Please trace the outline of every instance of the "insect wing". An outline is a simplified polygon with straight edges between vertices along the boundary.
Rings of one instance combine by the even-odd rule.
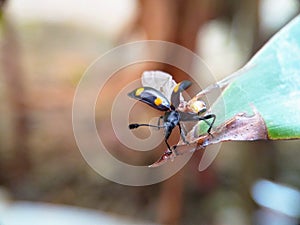
[[[166,111],[170,110],[170,104],[167,98],[161,93],[157,90],[153,88],[149,87],[140,87],[142,88],[138,88],[128,94],[128,96],[138,100],[147,104],[154,108],[159,110],[162,111]]]
[[[171,99],[171,95],[173,91],[173,90],[177,83],[175,82],[170,74],[160,71],[146,71],[144,72],[143,72],[141,80],[142,84],[142,86],[156,88],[154,89],[158,90],[169,100]]]
[[[176,85],[173,90],[171,97],[171,101],[172,105],[176,108],[179,106],[180,102],[180,98],[181,92],[182,92],[188,88],[192,83],[190,81],[186,80],[185,80],[181,82]]]

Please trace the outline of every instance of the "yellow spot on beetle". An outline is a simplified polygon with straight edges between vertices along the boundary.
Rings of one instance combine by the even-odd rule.
[[[178,92],[180,84],[179,82],[174,88],[173,90],[175,93]]]
[[[162,99],[157,97],[154,101],[155,105],[157,105],[158,106],[162,104]]]
[[[135,93],[136,96],[140,96],[141,94],[144,90],[144,88],[138,88]]]

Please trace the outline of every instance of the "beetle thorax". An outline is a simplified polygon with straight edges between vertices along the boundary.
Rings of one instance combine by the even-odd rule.
[[[180,119],[180,115],[177,111],[173,110],[171,111],[169,111],[165,113],[164,118],[164,124],[167,126],[174,127],[178,125]]]

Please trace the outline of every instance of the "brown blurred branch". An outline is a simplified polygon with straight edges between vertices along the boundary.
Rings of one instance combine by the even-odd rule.
[[[212,17],[214,13],[213,9],[214,5],[214,1],[208,0],[204,0],[200,1],[196,0],[166,0],[162,1],[152,0],[139,0],[139,13],[135,25],[140,26],[143,30],[149,40],[153,39],[173,42],[194,51],[196,50],[197,35],[200,28],[205,23]],[[163,224],[179,224],[182,216],[183,177],[182,172],[180,172],[162,184],[162,189],[160,194],[158,210],[158,221]],[[169,65],[158,65],[150,70],[157,69],[171,73],[177,81],[184,79],[186,75],[179,70]],[[191,59],[182,59],[181,55],[175,52],[167,53],[165,57],[172,57],[179,62],[183,60],[188,64],[191,63]],[[170,141],[174,140],[172,136]]]
[[[21,67],[20,50],[18,39],[13,26],[3,12],[3,8],[1,9],[2,19],[3,41],[1,44],[1,63],[2,65],[4,78],[6,83],[8,100],[10,104],[11,110],[13,117],[13,159],[11,164],[7,166],[6,171],[10,171],[5,176],[11,182],[19,181],[19,179],[23,179],[30,167],[30,162],[28,154],[28,130],[27,120],[28,118],[26,106],[26,91],[24,85],[24,75]],[[4,1],[0,2],[2,6]]]

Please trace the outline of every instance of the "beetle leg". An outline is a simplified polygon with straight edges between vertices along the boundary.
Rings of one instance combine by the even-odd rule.
[[[180,134],[184,143],[186,144],[190,144],[188,143],[190,142],[186,141],[186,133],[184,132],[184,128],[183,130],[180,124],[181,123],[178,123],[178,127],[179,127]]]
[[[170,146],[167,141],[167,139],[165,139],[165,142],[169,150],[172,151]]]
[[[211,123],[209,122],[205,119],[202,120],[209,126],[211,126]],[[202,118],[201,116],[200,118]]]
[[[165,142],[169,150],[171,150],[171,148],[169,144],[168,145],[168,140],[171,134],[173,128],[171,128],[167,126],[165,128]]]
[[[188,132],[184,123],[182,123],[180,124],[184,134],[186,137],[186,135]]]
[[[129,124],[129,129],[135,129],[141,126],[145,126],[159,128],[157,129],[164,128],[164,126],[159,126],[148,124],[139,124],[135,123],[133,124]]]
[[[203,120],[205,122],[209,125],[209,127],[207,131],[208,134],[210,134],[210,132],[214,123],[216,119],[216,115],[214,114],[209,114],[202,117],[199,117],[199,120]],[[207,120],[210,119],[213,118],[213,120],[210,124]]]
[[[163,118],[163,116],[160,116],[158,120],[157,127],[158,125],[158,131],[160,128],[160,122]]]

